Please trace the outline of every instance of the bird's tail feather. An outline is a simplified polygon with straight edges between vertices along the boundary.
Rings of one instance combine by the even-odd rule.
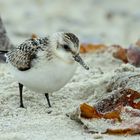
[[[5,62],[6,62],[6,57],[5,54],[9,51],[1,50],[0,51],[0,61]]]

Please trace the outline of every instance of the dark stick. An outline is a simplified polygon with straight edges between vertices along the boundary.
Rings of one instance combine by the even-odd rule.
[[[22,95],[23,87],[24,86],[20,83],[19,82],[19,86],[20,98],[20,107],[23,108],[24,108]]]
[[[4,54],[8,52],[7,50],[0,50],[0,53],[4,53]]]
[[[45,93],[45,96],[47,100],[49,108],[50,107],[51,107],[50,101],[49,98],[49,94],[47,93]]]

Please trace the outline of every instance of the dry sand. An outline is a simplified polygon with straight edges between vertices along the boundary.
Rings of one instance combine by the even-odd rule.
[[[0,140],[54,140],[91,140],[99,138],[109,140],[125,139],[138,140],[140,136],[126,136],[128,137],[120,136],[115,136],[91,134],[86,133],[83,126],[70,119],[66,114],[77,108],[78,105],[84,102],[89,102],[98,98],[104,94],[104,90],[111,76],[115,75],[117,70],[125,67],[134,69],[132,65],[125,65],[120,61],[113,58],[111,54],[106,52],[102,54],[90,54],[82,56],[90,67],[89,71],[84,70],[81,66],[79,66],[72,80],[62,89],[50,95],[50,99],[52,103],[52,108],[48,108],[45,96],[33,92],[25,88],[24,91],[24,101],[26,108],[24,109],[19,108],[19,96],[17,83],[10,74],[6,64],[0,64]],[[77,34],[82,41],[95,42],[103,42],[108,44],[119,43],[127,46],[129,44],[137,39],[139,35],[138,26],[139,28],[140,16],[139,7],[140,1],[136,0],[130,1],[120,0],[116,1],[110,0],[105,1],[101,0],[89,0],[88,2],[83,0],[78,1],[72,0],[60,0],[62,1],[54,0],[52,3],[52,0],[43,1],[43,0],[32,1],[24,0],[26,1],[12,0],[0,0],[0,11],[11,39],[14,44],[20,44],[24,39],[29,37],[32,32],[43,36],[47,33],[50,34],[57,31],[68,30]],[[114,13],[112,18],[107,18],[111,10]]]
[[[0,139],[11,139],[16,140],[24,139],[35,140],[42,139],[46,140],[63,139],[88,140],[93,139],[97,137],[98,138],[97,134],[90,134],[86,133],[82,125],[79,124],[67,117],[66,114],[76,109],[81,103],[86,102],[92,102],[104,94],[105,94],[105,88],[113,75],[115,75],[118,70],[126,68],[130,71],[134,69],[132,65],[126,65],[122,64],[119,60],[115,60],[112,55],[106,52],[102,54],[90,54],[86,56],[83,56],[90,67],[90,71],[86,71],[81,67],[79,66],[74,77],[72,79],[65,87],[60,90],[56,92],[51,94],[50,98],[52,103],[52,108],[48,108],[46,100],[44,95],[37,94],[28,90],[29,89],[24,89],[24,101],[26,108],[24,109],[19,108],[19,96],[17,84],[8,72],[7,64],[1,65],[0,82],[0,88],[1,86],[0,95],[1,98],[0,103]],[[117,136],[100,135],[106,139],[117,139]],[[131,137],[127,137],[128,140],[133,138]],[[122,136],[122,139],[127,138]],[[136,135],[134,138],[138,138]]]

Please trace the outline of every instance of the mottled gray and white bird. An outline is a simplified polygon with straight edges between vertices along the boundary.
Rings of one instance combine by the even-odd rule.
[[[88,70],[89,68],[83,61],[81,57],[79,55],[79,40],[73,33],[69,33],[60,32],[56,33],[55,33],[51,36],[46,37],[42,38],[32,38],[27,40],[17,47],[10,51],[6,54],[7,60],[7,61],[10,65],[10,70],[12,74],[19,83],[20,99],[20,107],[24,107],[22,96],[22,93],[23,85],[32,90],[38,93],[44,93],[47,99],[49,107],[51,107],[51,105],[49,99],[49,94],[47,93],[51,93],[58,90],[68,83],[68,82],[72,77],[73,76],[77,66],[77,62],[81,64],[84,68]]]

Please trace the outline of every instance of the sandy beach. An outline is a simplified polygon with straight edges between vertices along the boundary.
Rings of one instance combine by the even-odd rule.
[[[139,73],[140,69],[129,64],[125,64],[121,61],[114,58],[111,53],[107,52],[99,53],[81,54],[82,57],[89,66],[91,70],[87,71],[79,65],[74,76],[68,84],[57,92],[50,94],[50,99],[52,103],[52,108],[48,107],[44,94],[38,94],[24,87],[24,92],[23,96],[24,100],[25,108],[19,108],[19,94],[17,81],[11,76],[9,68],[7,64],[0,63],[0,140],[72,140],[91,140],[95,139],[114,140],[140,140],[139,135],[129,136],[116,136],[104,134],[93,134],[87,133],[82,125],[71,119],[67,115],[77,108],[81,103],[85,102],[90,103],[104,95],[106,87],[111,78],[116,75],[118,71],[123,71],[124,69],[131,73],[134,72]],[[7,30],[9,38],[13,44],[18,45],[31,36],[32,33],[42,36],[58,31],[70,31],[78,35],[81,42],[102,43],[109,45],[112,44],[120,44],[125,47],[127,47],[132,43],[136,41],[139,37],[140,13],[139,9],[140,1],[136,0],[131,1],[119,0],[118,1],[112,0],[90,0],[86,1],[82,0],[77,1],[73,0],[59,0],[61,1],[53,0],[44,0],[30,1],[26,0],[22,1],[16,0],[0,0],[0,13]],[[138,84],[133,88],[139,90],[140,85]]]

